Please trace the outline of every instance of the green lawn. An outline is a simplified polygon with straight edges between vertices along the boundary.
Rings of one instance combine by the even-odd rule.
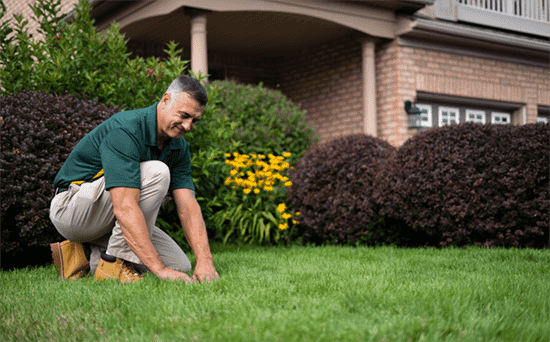
[[[54,266],[0,272],[0,340],[5,341],[381,341],[550,341],[550,251],[526,249],[483,249],[479,248],[449,249],[402,249],[390,247],[311,247],[269,248],[213,244],[212,249],[221,280],[207,284],[185,284],[159,280],[149,275],[141,282],[130,284],[112,282],[96,283],[91,276],[75,281],[59,281]]]

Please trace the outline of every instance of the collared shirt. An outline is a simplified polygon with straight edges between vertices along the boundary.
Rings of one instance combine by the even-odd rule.
[[[169,167],[171,179],[170,190],[184,188],[195,190],[192,178],[190,153],[187,141],[183,138],[166,140],[166,148],[162,152],[156,141],[157,135],[157,102],[150,107],[117,113],[99,125],[89,133],[76,145],[54,180],[54,187],[67,187],[71,183],[79,184],[91,181],[104,175],[105,179],[105,190],[116,187],[141,188],[140,162],[154,160],[162,161]]]

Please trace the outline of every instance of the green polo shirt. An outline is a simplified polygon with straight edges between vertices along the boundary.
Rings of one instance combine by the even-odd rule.
[[[157,129],[157,102],[150,107],[117,113],[99,125],[84,137],[72,151],[54,180],[54,187],[67,187],[71,183],[89,182],[104,175],[106,190],[116,187],[125,187],[141,189],[140,162],[155,160],[163,161],[170,168],[171,182],[169,190],[184,188],[195,190],[192,178],[190,152],[188,143],[182,138],[169,140],[166,147],[162,153],[156,141]]]

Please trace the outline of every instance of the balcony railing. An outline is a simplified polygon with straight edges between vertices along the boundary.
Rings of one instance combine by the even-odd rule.
[[[457,0],[460,5],[472,7],[478,9],[496,12],[502,14],[534,20],[548,22],[550,21],[549,2],[548,0]]]
[[[437,0],[441,5],[442,9],[448,8],[444,12],[446,18],[461,21],[473,23],[536,35],[548,37],[550,33],[550,0]]]

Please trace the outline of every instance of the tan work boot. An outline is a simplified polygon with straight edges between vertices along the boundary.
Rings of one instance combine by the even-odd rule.
[[[97,268],[95,272],[95,280],[105,280],[111,278],[120,280],[123,283],[138,281],[142,279],[142,276],[129,264],[123,260],[115,257],[110,256],[106,257],[102,255]]]
[[[50,245],[55,266],[59,268],[59,274],[61,279],[76,279],[84,276],[89,272],[90,268],[89,262],[86,258],[82,244],[66,240],[60,243],[58,242]]]

